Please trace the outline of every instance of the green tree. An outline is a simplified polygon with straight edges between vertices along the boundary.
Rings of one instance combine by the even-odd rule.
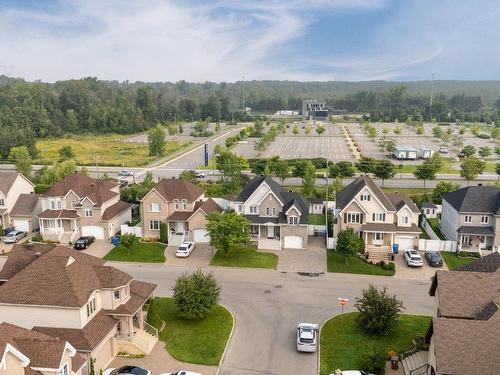
[[[346,265],[350,257],[358,253],[362,253],[364,250],[364,243],[363,239],[356,234],[352,228],[348,228],[339,232],[337,239],[336,251],[344,255],[346,259]]]
[[[377,129],[373,127],[370,126],[368,129],[368,134],[369,138],[375,138],[377,134]]]
[[[481,157],[485,157],[485,158],[491,155],[492,153],[492,151],[490,147],[486,146],[479,148],[478,153]]]
[[[177,308],[180,317],[190,320],[198,320],[203,319],[210,309],[218,303],[220,298],[220,288],[212,272],[204,273],[200,268],[191,274],[184,273],[176,279],[176,283],[173,289],[173,299]]]
[[[294,125],[293,130],[292,128],[292,133],[295,135],[299,134],[299,129],[297,125]]]
[[[184,131],[184,129],[182,124],[179,124],[178,127],[178,131],[181,135]]]
[[[396,173],[395,167],[393,163],[388,160],[379,160],[375,165],[374,172],[373,170],[374,175],[382,180],[382,188],[384,185],[384,181],[393,177]]]
[[[273,161],[271,169],[273,169],[272,170],[280,180],[281,184],[283,184],[285,180],[288,176],[290,172],[290,168],[287,161],[285,160],[278,160],[274,162]]]
[[[476,148],[474,146],[470,145],[467,145],[462,149],[462,153],[467,157],[473,156],[476,152]]]
[[[423,135],[424,133],[424,127],[422,123],[421,125],[417,125],[416,129],[416,133],[419,135]]]
[[[167,226],[163,221],[160,225],[160,242],[166,244],[168,243],[168,233]]]
[[[460,176],[467,180],[469,185],[471,180],[473,180],[480,174],[484,171],[486,164],[485,162],[481,160],[474,156],[471,156],[464,159],[461,164],[460,168]]]
[[[455,183],[443,181],[439,181],[433,191],[431,198],[432,202],[435,204],[442,204],[442,196],[447,193],[450,192],[456,191],[459,187],[459,185]]]
[[[23,175],[27,178],[30,178],[32,166],[32,161],[31,156],[27,147],[23,146],[17,147],[12,147],[9,154],[9,159],[12,160],[15,165],[17,171]]]
[[[215,125],[215,132],[219,132],[221,129],[220,123],[218,121]]]
[[[355,168],[352,162],[346,161],[341,161],[339,162],[331,165],[330,169],[329,174],[332,177],[339,177],[341,181],[341,183],[344,178],[349,178],[354,176],[355,174]]]
[[[500,163],[496,163],[495,168],[495,169],[497,176],[497,181],[499,181],[500,177]]]
[[[304,177],[307,163],[308,162],[304,159],[301,159],[297,160],[293,168],[293,169],[292,173],[294,177],[299,177],[303,178]]]
[[[370,374],[384,374],[387,357],[387,353],[382,349],[378,348],[372,348],[372,349],[363,353],[361,357],[360,366],[360,370]]]
[[[439,154],[435,153],[432,157],[426,160],[420,165],[415,169],[414,175],[419,179],[424,180],[424,189],[426,186],[426,180],[434,180],[437,172],[441,169],[443,164],[441,156]]]
[[[443,132],[442,128],[438,125],[434,127],[433,126],[432,132],[434,137],[440,139],[442,138]]]
[[[207,230],[210,236],[210,244],[218,250],[223,251],[225,256],[227,256],[231,247],[235,246],[242,245],[248,242],[250,238],[249,231],[250,222],[242,215],[240,215],[233,211],[222,214],[217,212],[214,212],[208,215]]]
[[[194,170],[184,170],[179,174],[180,179],[187,181],[192,182],[196,181],[196,174]]]
[[[316,130],[316,131],[318,134],[319,135],[323,134],[325,132],[325,128],[321,125],[318,125],[315,130]]]
[[[148,133],[149,155],[152,156],[159,156],[163,155],[165,148],[166,144],[165,139],[165,134],[164,130],[160,124],[157,124],[154,128],[150,129]]]
[[[315,191],[316,167],[312,164],[312,162],[308,160],[307,159],[304,176],[302,180],[303,184],[303,192],[305,196],[309,197],[313,195]]]
[[[221,173],[220,177],[224,193],[229,194],[237,192],[241,187],[241,181],[242,171],[248,167],[248,163],[245,158],[239,156],[227,150],[221,150],[216,157],[216,164],[217,168]]]
[[[393,131],[395,135],[399,136],[400,135],[402,134],[402,128],[400,126],[396,126],[398,127],[395,127]]]
[[[64,160],[73,159],[75,156],[74,152],[71,146],[67,145],[64,146],[58,149],[60,160]]]
[[[399,322],[399,316],[404,310],[403,302],[398,299],[395,295],[389,295],[387,291],[387,287],[379,288],[371,284],[367,288],[362,290],[362,296],[355,299],[354,307],[360,312],[357,317],[358,323],[361,329],[370,334],[383,335],[389,335]]]
[[[360,159],[356,164],[356,168],[361,172],[365,174],[365,175],[369,173],[373,173],[375,169],[376,161],[374,158],[363,156],[362,155]]]

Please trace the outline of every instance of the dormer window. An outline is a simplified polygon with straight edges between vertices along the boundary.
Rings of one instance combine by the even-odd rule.
[[[275,216],[276,216],[276,209],[274,206],[272,209],[272,215]]]
[[[470,215],[465,215],[464,220],[465,223],[471,223],[472,221],[472,216]]]
[[[120,290],[115,290],[114,293],[114,298],[115,300],[119,300],[121,296],[120,295]]]
[[[402,223],[404,224],[408,224],[409,222],[409,217],[407,216],[403,216],[402,219]]]
[[[93,297],[92,300],[87,303],[86,307],[87,313],[87,317],[89,318],[96,312],[97,308],[96,297]]]
[[[250,213],[251,214],[257,214],[258,212],[258,206],[253,205],[249,207]]]
[[[179,204],[177,203],[176,202],[174,206],[177,211],[179,208]]]
[[[5,205],[5,201],[4,198],[0,198],[0,206],[4,206]]]
[[[266,212],[266,216],[270,216],[270,208],[268,207],[267,206],[265,210]]]
[[[481,223],[484,224],[488,224],[489,222],[489,216],[487,216],[483,215],[482,217],[481,215]]]
[[[183,203],[183,209],[186,210],[187,208],[187,204],[185,203]]]
[[[151,203],[149,206],[149,212],[156,213],[160,212],[161,208],[160,204],[156,203]]]
[[[363,201],[370,201],[371,199],[371,198],[370,194],[364,194],[360,195],[360,200]]]
[[[296,216],[289,216],[288,221],[289,225],[298,225],[298,217]]]
[[[93,216],[92,209],[92,208],[87,207],[86,209],[85,207],[84,213],[85,217],[91,217]]]

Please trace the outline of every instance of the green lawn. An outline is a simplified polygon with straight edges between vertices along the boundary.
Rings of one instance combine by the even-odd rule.
[[[469,258],[459,258],[456,253],[450,252],[446,252],[442,251],[444,252],[440,252],[441,255],[445,261],[449,269],[452,270],[473,262],[473,261],[477,259]]]
[[[400,319],[400,323],[389,336],[370,335],[363,332],[358,326],[355,319],[358,312],[344,314],[343,318],[340,316],[336,316],[326,322],[321,331],[320,344],[320,374],[324,375],[332,373],[338,368],[342,370],[352,370],[359,369],[361,355],[372,348],[383,350],[388,353],[391,350],[401,353],[412,347],[412,338],[424,336],[429,324],[431,318],[426,316],[410,315],[401,315]]]
[[[430,239],[430,238],[427,233],[423,230],[422,230],[421,234],[419,236],[420,239]]]
[[[311,225],[325,225],[325,215],[321,214],[309,214],[309,216],[308,223]],[[331,221],[330,219],[329,221]]]
[[[341,273],[364,274],[370,275],[393,276],[396,272],[392,270],[385,270],[381,267],[377,265],[373,265],[365,262],[361,259],[357,257],[350,257],[347,265],[346,263],[345,256],[341,254],[334,251],[327,251],[327,268],[328,272]]]
[[[270,269],[276,269],[277,267],[278,258],[275,254],[263,252],[257,252],[255,247],[248,246],[242,246],[238,247],[234,247],[230,249],[227,258],[222,251],[217,251],[212,260],[211,265],[219,266],[234,267],[263,268]]]
[[[164,330],[160,333],[159,338],[166,343],[166,348],[171,355],[177,360],[185,362],[206,365],[218,365],[223,353],[233,325],[232,317],[228,310],[219,305],[213,307],[209,313],[201,320],[194,320],[194,321],[183,319],[178,316],[177,309],[172,298],[155,298],[158,308],[160,318],[166,322]]]
[[[441,232],[440,228],[439,227],[439,223],[437,218],[431,218],[427,219],[428,222],[435,233],[441,240],[445,240],[445,238]]]
[[[382,188],[383,191],[387,193],[392,193],[397,192],[402,193],[408,195],[415,195],[427,193],[432,193],[434,189],[428,188]],[[394,178],[395,181],[398,178]]]
[[[165,258],[164,252],[165,250],[165,245],[158,243],[142,243],[136,240],[128,251],[122,244],[115,246],[103,259],[113,261],[138,262],[165,263]]]

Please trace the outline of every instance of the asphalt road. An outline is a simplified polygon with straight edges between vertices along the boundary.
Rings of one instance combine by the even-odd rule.
[[[315,277],[301,276],[295,273],[281,273],[276,271],[247,269],[211,268],[219,282],[222,290],[221,302],[234,314],[236,322],[235,330],[219,374],[224,375],[278,375],[299,374],[312,375],[317,373],[317,354],[298,353],[295,348],[295,326],[300,322],[322,323],[333,315],[341,313],[337,298],[346,297],[350,299],[346,311],[353,309],[354,298],[359,296],[361,289],[371,283],[388,286],[390,292],[396,294],[403,300],[408,313],[432,315],[433,299],[427,294],[431,281],[404,280],[385,277],[375,277],[360,275],[328,274]],[[176,279],[182,272],[194,270],[185,267],[161,265],[146,265],[119,263],[109,263],[141,280],[155,283],[159,286],[155,292],[156,296],[169,296]]]

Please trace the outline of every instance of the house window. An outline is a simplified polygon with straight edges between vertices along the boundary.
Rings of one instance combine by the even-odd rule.
[[[465,223],[471,223],[472,221],[472,216],[470,215],[465,215],[464,220]]]
[[[288,221],[289,225],[298,225],[298,217],[296,216],[289,216],[289,217]]]
[[[114,293],[114,299],[116,300],[120,299],[120,290],[115,290]]]
[[[258,232],[258,226],[254,225],[250,225],[250,234],[257,234]]]
[[[359,213],[347,213],[346,216],[346,222],[349,223],[361,223],[361,214]]]
[[[69,373],[68,368],[68,364],[64,364],[64,366],[63,366],[61,374],[64,375],[68,375]]]
[[[149,206],[149,212],[160,212],[161,208],[160,204],[156,203],[151,203]]]
[[[374,232],[376,233],[373,233],[374,240],[377,241],[383,241],[383,233],[378,232]]]
[[[54,210],[59,209],[63,208],[62,207],[61,201],[57,200],[51,200],[50,203],[50,209]]]
[[[253,214],[257,214],[258,212],[258,206],[253,205],[248,209],[250,209],[250,213]]]
[[[85,212],[85,217],[92,217],[92,208],[85,208],[84,214]]]
[[[87,304],[86,308],[87,312],[87,317],[89,317],[93,315],[96,310],[97,305],[96,302],[96,297],[95,297]]]
[[[275,216],[276,216],[276,209],[274,206],[272,209],[272,215]]]
[[[402,223],[404,224],[408,224],[409,222],[409,217],[407,216],[403,216],[402,219]]]
[[[76,202],[75,201],[71,201],[71,208],[74,209],[76,205]]]
[[[149,223],[149,229],[152,230],[160,230],[160,226],[161,222],[156,220],[150,220]]]
[[[5,205],[5,201],[4,198],[0,198],[0,206],[4,206]]]
[[[185,203],[183,203],[183,209],[186,210],[187,208],[187,204]]]
[[[489,223],[489,216],[481,216],[481,222],[482,224],[486,224]]]
[[[372,215],[372,219],[373,221],[384,222],[385,220],[385,213],[373,213]]]
[[[360,200],[363,201],[369,201],[371,200],[371,196],[368,194],[363,194],[360,196]]]
[[[430,214],[430,209],[426,209],[426,214]]]
[[[178,210],[179,208],[179,204],[177,203],[175,203],[175,209]]]
[[[265,210],[266,212],[266,216],[270,216],[270,208],[268,207],[267,206]]]
[[[242,212],[242,205],[240,205],[242,204],[238,205],[238,212]]]

